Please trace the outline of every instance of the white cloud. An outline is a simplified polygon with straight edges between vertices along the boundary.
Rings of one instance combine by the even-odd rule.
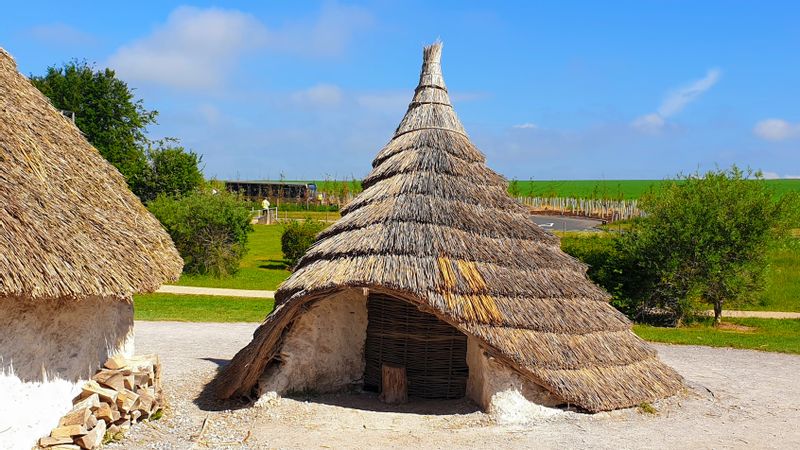
[[[781,119],[772,118],[759,121],[754,127],[753,132],[759,137],[766,140],[775,141],[784,140],[800,136],[800,123],[793,124]]]
[[[538,125],[537,125],[533,123],[528,122],[520,124],[514,125],[513,124],[512,128],[521,129],[539,129]]]
[[[307,89],[293,93],[290,97],[292,103],[302,106],[319,107],[328,108],[338,106],[342,102],[344,95],[342,91],[338,86],[329,84],[318,84]]]
[[[765,179],[793,179],[800,178],[800,175],[792,175],[788,174],[780,175],[779,173],[772,171],[762,171],[762,177]]]
[[[721,72],[717,69],[710,69],[704,78],[695,81],[688,85],[669,92],[659,107],[656,112],[644,115],[637,118],[633,121],[631,125],[640,131],[653,133],[661,130],[667,124],[666,119],[680,112],[690,103],[694,101],[718,82]]]
[[[330,3],[323,7],[314,19],[284,25],[270,30],[253,15],[236,10],[179,6],[168,17],[165,23],[157,27],[151,34],[118,49],[107,61],[124,79],[190,90],[214,89],[223,86],[228,75],[235,70],[244,55],[257,51],[272,51],[307,56],[335,56],[342,53],[358,31],[372,24],[372,17],[362,9]]]
[[[110,58],[109,65],[117,70],[123,79],[146,82],[180,88],[193,89],[217,88],[222,84],[226,76],[235,66],[242,55],[265,44],[268,30],[253,16],[238,11],[213,8],[201,9],[190,7],[179,7],[171,13],[165,24],[159,27],[150,35],[121,48]]]
[[[54,44],[63,46],[68,45],[88,45],[96,42],[96,38],[92,35],[67,24],[61,23],[53,23],[34,26],[27,30],[25,34],[34,39],[50,45]]]

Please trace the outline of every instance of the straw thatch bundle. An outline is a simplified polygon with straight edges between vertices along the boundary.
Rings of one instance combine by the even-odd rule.
[[[160,224],[128,189],[122,175],[92,147],[73,124],[55,109],[50,103],[17,69],[13,58],[0,47],[0,206],[0,297],[49,298],[81,298],[91,296],[129,298],[132,293],[155,290],[163,281],[179,277],[183,262]]]
[[[450,103],[440,68],[441,44],[426,46],[420,81],[412,101],[392,140],[376,156],[371,174],[364,180],[364,190],[343,211],[343,218],[319,235],[316,243],[299,262],[296,271],[276,292],[276,309],[256,331],[252,342],[238,353],[213,384],[219,396],[249,395],[261,374],[280,349],[281,336],[303,310],[303,306],[349,287],[364,287],[408,301],[433,314],[469,336],[477,337],[495,357],[519,371],[528,379],[569,402],[590,411],[614,409],[673,395],[682,385],[681,377],[657,359],[655,351],[630,331],[631,323],[608,303],[609,295],[586,278],[586,266],[560,250],[558,238],[545,232],[530,220],[527,210],[508,196],[506,180],[485,166],[485,158],[469,140]]]

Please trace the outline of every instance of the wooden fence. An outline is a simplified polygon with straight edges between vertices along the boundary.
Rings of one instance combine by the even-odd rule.
[[[629,219],[642,216],[643,212],[637,207],[637,200],[614,200],[552,197],[518,197],[517,201],[530,208],[532,212],[543,214],[552,214],[578,216],[600,219],[609,222]]]

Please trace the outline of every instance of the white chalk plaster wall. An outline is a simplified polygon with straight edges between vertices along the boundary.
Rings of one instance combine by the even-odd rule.
[[[71,400],[80,391],[80,387],[111,355],[119,353],[133,356],[133,305],[129,299],[93,297],[77,300],[37,300],[3,296],[0,300],[0,393],[3,405],[16,405],[12,408],[0,408],[0,439],[0,449],[30,449],[39,437],[46,435],[57,425],[59,418],[71,408]]]
[[[467,361],[469,369],[469,376],[467,384],[467,396],[480,406],[486,412],[494,416],[499,423],[523,423],[553,415],[559,414],[563,411],[551,407],[565,403],[561,398],[533,382],[524,378],[518,372],[490,356],[478,339],[469,336],[467,348]]]
[[[280,362],[269,365],[259,382],[259,394],[274,392],[282,395],[294,392],[333,392],[346,389],[362,380],[365,365],[364,348],[366,337],[367,319],[366,290],[359,288],[340,291],[309,306],[307,311],[301,313],[287,333],[279,353]]]
[[[357,288],[338,292],[309,306],[298,318],[287,332],[279,354],[280,362],[269,366],[259,381],[259,392],[266,404],[277,394],[308,392],[322,393],[342,391],[361,383],[365,366],[364,351],[368,318],[366,289]],[[466,396],[502,423],[521,423],[561,413],[552,407],[564,403],[560,398],[533,382],[524,378],[516,371],[490,356],[478,339],[468,337],[467,360],[469,371]]]

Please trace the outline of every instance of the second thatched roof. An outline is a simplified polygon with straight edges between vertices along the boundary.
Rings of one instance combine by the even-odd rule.
[[[170,238],[158,222],[129,190],[123,176],[91,146],[74,125],[53,107],[49,101],[18,71],[12,57],[0,47],[0,297],[55,298],[78,298],[88,296],[128,297],[135,292],[153,291],[166,280],[177,279],[184,264]]]
[[[253,341],[238,353],[213,384],[219,396],[248,395],[262,373],[279,349],[281,334],[303,310],[302,306],[344,288],[363,287],[391,294],[439,317],[468,335],[478,338],[494,356],[566,401],[592,412],[626,407],[672,395],[683,385],[680,375],[657,359],[656,351],[631,332],[631,322],[608,303],[609,295],[586,278],[586,266],[560,250],[558,238],[543,231],[530,219],[528,211],[508,196],[506,180],[485,166],[485,157],[469,140],[449,100],[440,65],[441,44],[425,47],[421,77],[412,101],[392,140],[380,151],[373,163],[373,170],[363,182],[364,190],[342,211],[343,217],[323,232],[276,294],[276,309],[256,332]]]

